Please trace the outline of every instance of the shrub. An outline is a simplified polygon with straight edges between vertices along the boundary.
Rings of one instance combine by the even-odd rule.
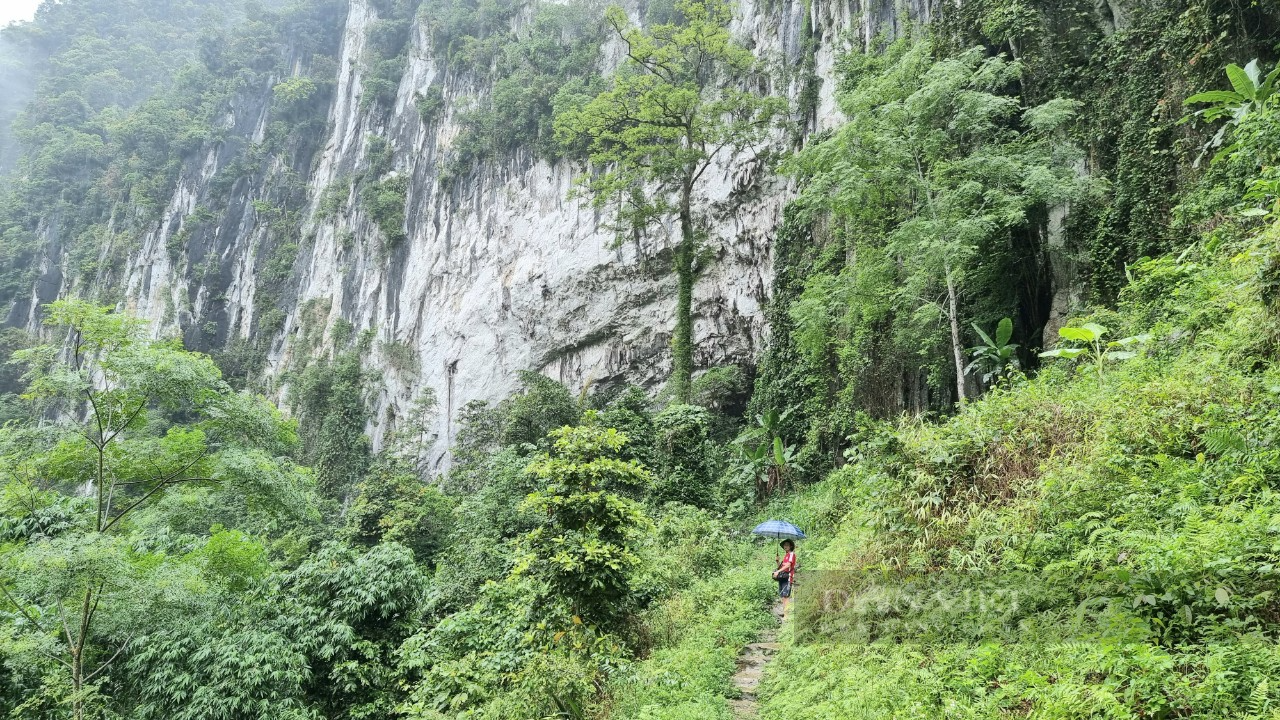
[[[406,239],[405,225],[407,196],[409,184],[407,176],[397,175],[364,186],[360,193],[362,204],[371,219],[382,233],[388,247],[393,247]]]
[[[515,576],[528,575],[546,586],[552,594],[566,602],[576,615],[595,625],[611,629],[627,613],[631,592],[631,576],[639,561],[633,548],[637,533],[648,522],[639,504],[627,497],[642,493],[652,481],[648,470],[635,461],[622,461],[616,456],[627,439],[616,431],[593,424],[594,416],[589,414],[584,425],[552,431],[553,447],[550,453],[542,454],[526,469],[546,487],[529,495],[521,508],[539,516],[538,526],[521,537],[518,546],[522,554],[514,571]]]
[[[654,417],[657,479],[651,497],[654,503],[679,502],[705,508],[716,506],[719,499],[716,494],[717,452],[710,441],[711,414],[704,408],[690,405],[672,405]]]
[[[501,403],[500,411],[503,415],[501,441],[502,445],[521,445],[525,444],[545,447],[549,444],[547,440],[552,430],[574,424],[581,414],[576,401],[565,386],[538,373],[520,372],[521,390]]]
[[[362,545],[371,546],[383,541],[399,543],[412,551],[418,564],[434,565],[438,554],[448,545],[454,526],[453,503],[435,488],[424,484],[394,461],[383,458],[355,488],[355,498],[345,518],[347,531],[352,541]]]

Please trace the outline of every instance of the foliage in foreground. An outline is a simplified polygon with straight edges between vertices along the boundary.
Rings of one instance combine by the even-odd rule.
[[[1280,453],[1273,441],[1280,426],[1280,375],[1273,364],[1276,320],[1259,299],[1256,260],[1280,239],[1280,226],[1257,235],[1243,231],[1211,253],[1202,247],[1135,266],[1117,312],[1098,312],[1093,321],[1129,335],[1156,331],[1145,350],[1098,373],[1098,358],[1049,368],[1033,379],[1013,379],[943,423],[874,424],[864,428],[847,464],[793,506],[825,540],[810,544],[810,573],[787,645],[765,686],[763,718],[799,718],[915,716],[998,717],[1013,714],[1047,718],[1268,717],[1280,706],[1277,581]]]

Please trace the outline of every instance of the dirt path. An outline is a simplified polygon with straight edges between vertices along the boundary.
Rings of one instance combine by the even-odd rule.
[[[730,706],[735,718],[745,719],[756,718],[758,713],[756,692],[767,665],[780,647],[776,642],[777,626],[765,630],[757,641],[746,646],[738,659],[738,669],[732,679],[733,686],[741,693],[739,697],[730,701]],[[771,609],[775,618],[780,624],[782,617],[782,606],[780,601]]]

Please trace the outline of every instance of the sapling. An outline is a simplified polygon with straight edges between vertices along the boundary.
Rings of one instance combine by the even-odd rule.
[[[1088,356],[1094,364],[1099,382],[1103,380],[1105,363],[1109,361],[1124,361],[1137,356],[1137,351],[1127,349],[1149,341],[1152,337],[1149,333],[1132,336],[1113,341],[1106,341],[1105,337],[1109,332],[1108,328],[1096,323],[1087,323],[1078,327],[1067,327],[1059,329],[1059,335],[1062,339],[1084,344],[1079,347],[1058,348],[1040,353],[1041,358],[1052,358],[1075,359],[1082,356]]]

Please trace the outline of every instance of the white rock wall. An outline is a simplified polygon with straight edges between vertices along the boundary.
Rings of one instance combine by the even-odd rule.
[[[515,388],[518,370],[538,370],[577,389],[587,384],[624,381],[659,386],[669,371],[668,339],[673,325],[674,279],[658,255],[667,243],[660,229],[640,244],[617,247],[601,216],[583,201],[567,199],[577,170],[569,164],[517,158],[484,167],[473,181],[451,189],[439,179],[436,165],[458,133],[457,111],[483,89],[440,65],[425,33],[416,33],[393,113],[371,114],[360,110],[367,27],[378,18],[366,0],[352,0],[338,65],[337,91],[329,113],[329,132],[307,184],[309,199],[303,236],[309,238],[295,266],[298,296],[287,320],[284,339],[273,344],[267,374],[277,377],[310,348],[299,342],[303,308],[328,310],[322,321],[327,334],[343,319],[360,331],[374,328],[378,339],[367,361],[385,375],[370,432],[378,443],[424,389],[433,389],[439,401],[436,416],[428,419],[439,439],[432,459],[443,464],[459,411],[469,400],[500,400]],[[698,207],[710,219],[713,260],[702,270],[695,291],[695,354],[701,367],[751,359],[761,348],[767,335],[762,309],[771,289],[771,240],[791,191],[785,180],[771,176],[749,158],[725,159],[701,184]],[[210,150],[196,171],[186,173],[160,225],[146,237],[126,283],[126,306],[150,319],[158,334],[200,323],[208,300],[199,278],[175,268],[165,248],[195,208],[195,199],[218,170],[219,152]],[[394,143],[396,171],[411,178],[404,243],[387,255],[376,228],[355,202],[335,217],[319,218],[317,204],[327,187],[360,170],[371,133]],[[927,20],[927,6],[896,7],[891,3],[811,0],[809,23],[817,41],[816,66],[824,80],[816,126],[826,128],[839,121],[831,80],[835,59],[846,43],[865,44],[883,28],[893,31],[904,13]],[[249,203],[257,189],[246,188],[217,246],[226,271],[225,320],[231,337],[245,337],[263,308],[256,305],[255,246],[263,238]],[[759,54],[795,65],[803,49],[806,0],[741,0],[733,31]],[[441,83],[447,107],[440,120],[422,123],[413,103],[416,92]],[[388,358],[387,342],[411,347],[415,366],[395,368]],[[265,101],[258,115],[238,120],[260,137],[267,119]]]

